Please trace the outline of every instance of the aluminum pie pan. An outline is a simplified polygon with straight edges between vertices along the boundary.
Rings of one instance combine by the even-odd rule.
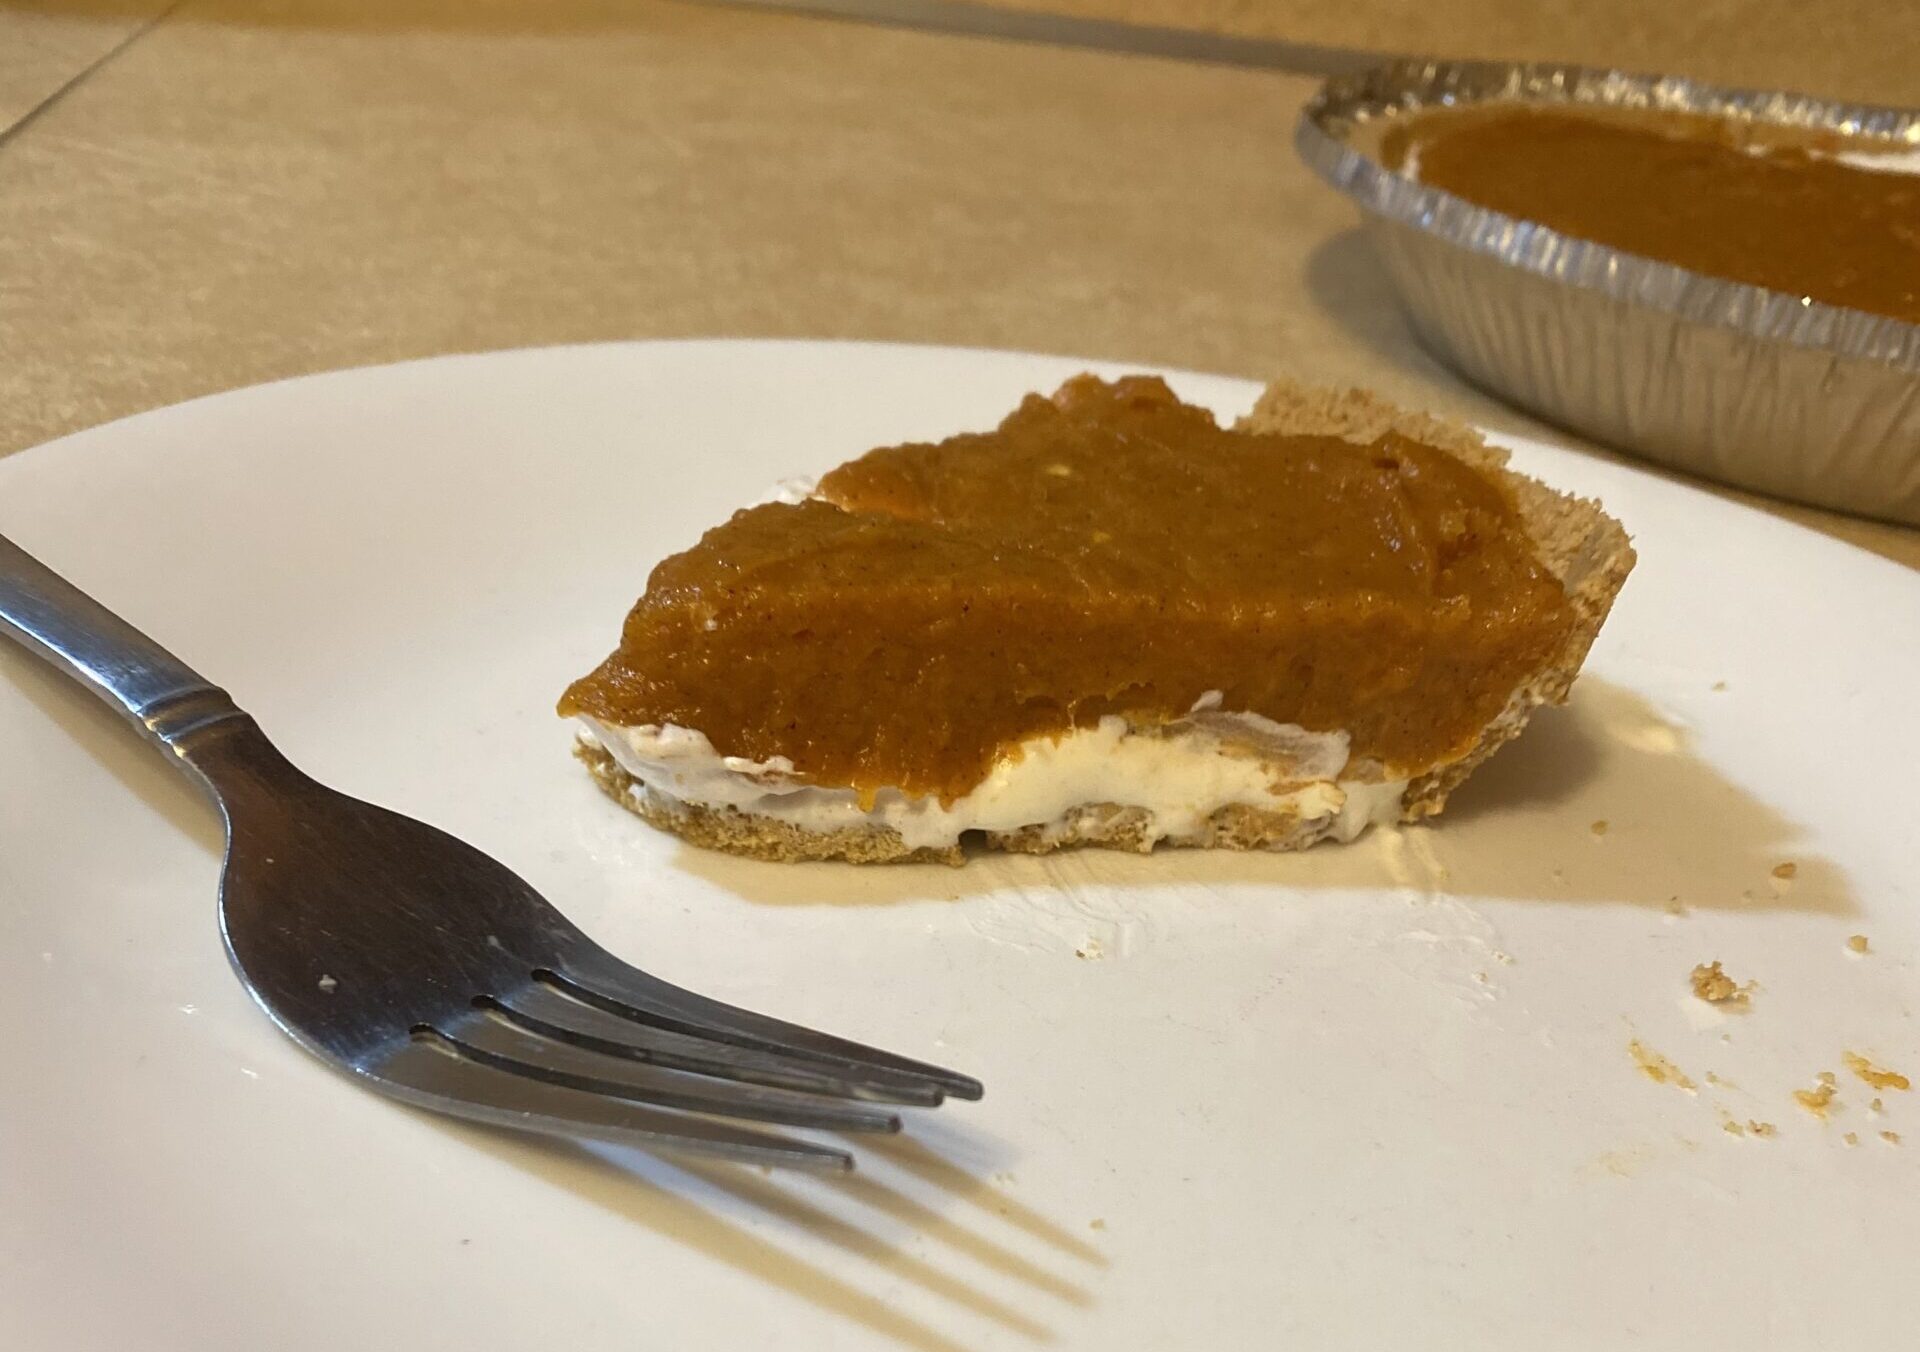
[[[1569,65],[1402,61],[1328,81],[1301,113],[1294,144],[1306,163],[1361,207],[1368,231],[1422,342],[1470,381],[1561,426],[1699,476],[1816,505],[1920,526],[1920,326],[1693,272],[1489,210],[1389,170],[1377,157],[1378,134],[1390,121],[1432,109],[1493,102],[1596,105],[1694,112],[1859,138],[1863,150],[1899,154],[1920,151],[1920,110],[1845,104],[1788,93],[1723,89],[1683,79]]]

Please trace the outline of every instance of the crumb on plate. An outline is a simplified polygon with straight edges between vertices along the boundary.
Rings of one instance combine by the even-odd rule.
[[[1792,1096],[1803,1108],[1824,1120],[1829,1114],[1837,1091],[1836,1078],[1832,1072],[1820,1072],[1815,1089],[1795,1089]]]
[[[1709,1004],[1743,1007],[1748,1005],[1754,985],[1751,981],[1744,985],[1737,983],[1725,973],[1719,960],[1696,965],[1690,973],[1690,984],[1695,997]]]
[[[1877,1089],[1890,1089],[1906,1091],[1911,1089],[1911,1081],[1906,1075],[1879,1067],[1865,1057],[1848,1050],[1843,1055],[1843,1060],[1849,1070],[1864,1082]]]
[[[1665,1056],[1649,1048],[1636,1038],[1628,1043],[1628,1050],[1638,1068],[1656,1083],[1669,1084],[1690,1093],[1696,1092],[1697,1086],[1678,1066]]]

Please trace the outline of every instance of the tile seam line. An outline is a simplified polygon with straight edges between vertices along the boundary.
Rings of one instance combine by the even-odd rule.
[[[2,151],[34,122],[85,84],[97,73],[149,34],[182,7],[186,0],[173,0],[49,93],[10,124],[0,130],[0,151]]]

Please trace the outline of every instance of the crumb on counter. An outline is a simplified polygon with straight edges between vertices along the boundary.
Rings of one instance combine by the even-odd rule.
[[[1911,1081],[1906,1075],[1879,1067],[1869,1060],[1855,1052],[1849,1051],[1843,1053],[1843,1060],[1848,1069],[1857,1077],[1874,1088],[1906,1091],[1911,1089]]]
[[[1890,1130],[1882,1130],[1879,1134],[1882,1140],[1891,1145],[1897,1145],[1901,1143],[1901,1137],[1898,1132]]]
[[[1846,947],[1855,954],[1865,955],[1871,952],[1871,945],[1866,935],[1856,934],[1849,937],[1846,942]]]
[[[1590,826],[1591,833],[1597,837],[1605,836],[1609,829],[1609,822],[1605,819],[1597,819]]]
[[[1849,1131],[1843,1136],[1843,1140],[1846,1145],[1850,1147],[1856,1147],[1859,1143],[1859,1138],[1857,1133]]]
[[[1089,1222],[1090,1229],[1097,1231],[1103,1231],[1107,1227],[1104,1218],[1095,1218]]]
[[[1710,689],[1714,692],[1725,692],[1728,688],[1728,684],[1724,679],[1713,683]]]
[[[1870,1101],[1869,1108],[1870,1113],[1874,1115],[1881,1115],[1884,1111],[1884,1107],[1883,1100],[1876,1096]]]
[[[1795,1089],[1792,1096],[1804,1109],[1825,1120],[1828,1116],[1837,1092],[1837,1082],[1833,1072],[1820,1072],[1815,1089]]]
[[[1628,1045],[1629,1053],[1642,1073],[1657,1083],[1670,1084],[1692,1094],[1698,1090],[1695,1082],[1667,1057],[1649,1048],[1637,1039],[1632,1039]]]
[[[1697,965],[1691,970],[1690,983],[1694,996],[1706,1003],[1744,1008],[1749,1004],[1754,983],[1738,984],[1725,973],[1719,960]]]
[[[1749,1133],[1757,1137],[1771,1138],[1778,1136],[1778,1128],[1773,1124],[1765,1121],[1749,1120],[1747,1126]]]
[[[1792,861],[1785,861],[1776,865],[1771,871],[1773,877],[1783,881],[1792,880],[1797,874],[1797,864]]]

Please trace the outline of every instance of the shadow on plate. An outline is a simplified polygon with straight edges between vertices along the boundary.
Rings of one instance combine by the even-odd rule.
[[[1798,852],[1796,826],[1694,754],[1689,733],[1631,690],[1586,676],[1567,707],[1541,709],[1524,735],[1500,751],[1455,794],[1448,811],[1435,822],[1372,832],[1348,847],[1324,844],[1295,855],[1164,849],[1146,857],[1089,849],[1042,857],[979,853],[961,870],[939,865],[856,866],[768,864],[681,845],[675,860],[683,870],[751,901],[779,905],[877,905],[912,899],[953,900],[1002,891],[1031,892],[1049,887],[1240,886],[1300,890],[1373,889],[1558,903],[1624,904],[1660,909],[1778,910],[1845,915],[1856,909],[1844,875],[1832,862]],[[1790,881],[1772,872],[1787,861],[1795,865]]]
[[[433,1118],[468,1143],[701,1255],[917,1352],[956,1352],[966,1344],[902,1311],[889,1293],[906,1285],[1035,1344],[1053,1341],[1044,1298],[1068,1308],[1087,1307],[1093,1298],[1073,1275],[1107,1267],[1103,1254],[949,1156],[977,1150],[977,1142],[942,1149],[937,1123],[921,1117],[910,1124],[917,1137],[854,1137],[862,1172],[846,1175],[816,1175],[515,1135]],[[950,1250],[996,1278],[1005,1294],[994,1295],[947,1260]],[[995,1231],[1012,1227],[1048,1250],[1046,1264],[1018,1251]],[[781,1237],[836,1251],[832,1269],[790,1251]],[[934,1189],[933,1200],[902,1185],[910,1178]]]
[[[963,868],[933,865],[770,864],[682,845],[675,858],[682,870],[753,902],[777,905],[880,905],[909,900],[951,900],[1006,891],[1163,886],[1399,890],[1438,895],[1634,905],[1663,909],[1779,910],[1845,916],[1857,910],[1844,876],[1832,862],[1797,851],[1795,825],[1692,753],[1690,734],[1629,689],[1589,676],[1579,682],[1569,706],[1539,710],[1525,734],[1496,755],[1462,787],[1438,822],[1372,832],[1350,846],[1321,845],[1296,855],[1162,849],[1147,857],[1093,849],[1039,857],[980,852]],[[219,818],[190,783],[140,744],[118,716],[33,659],[9,647],[0,650],[0,675],[136,796],[211,855],[224,849]],[[1779,879],[1772,870],[1790,861],[1794,877]]]

